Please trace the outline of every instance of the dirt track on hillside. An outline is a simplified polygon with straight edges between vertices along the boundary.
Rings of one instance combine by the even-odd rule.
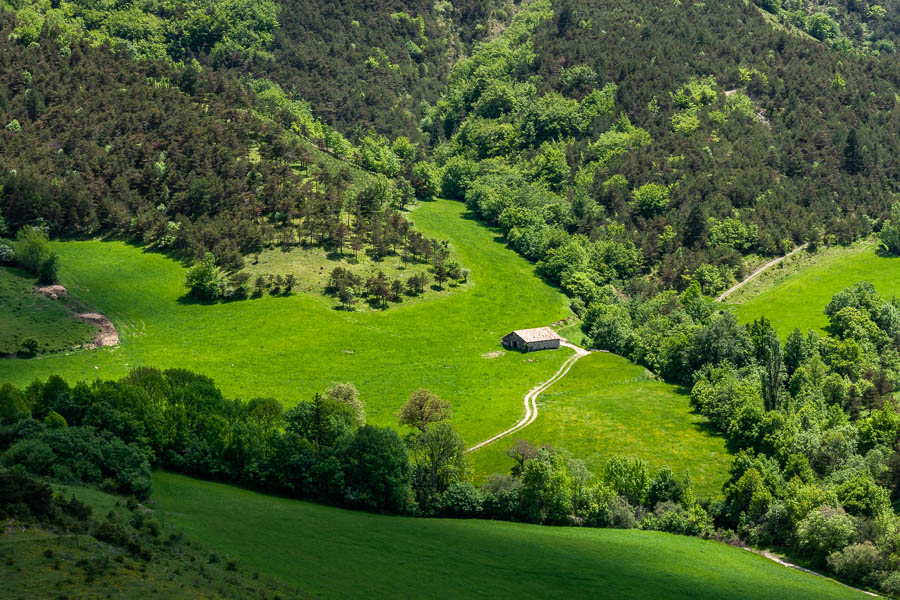
[[[576,361],[590,353],[588,350],[567,342],[561,342],[561,346],[567,347],[575,351],[574,355],[567,359],[556,373],[549,379],[530,390],[524,397],[525,414],[523,418],[510,428],[467,449],[466,453],[474,451],[520,430],[534,422],[538,415],[538,409],[536,403],[536,398],[554,383],[563,378],[569,371]]]

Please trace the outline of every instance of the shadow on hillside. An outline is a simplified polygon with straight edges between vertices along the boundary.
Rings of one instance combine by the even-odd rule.
[[[209,306],[217,303],[218,302],[206,300],[202,300],[188,294],[184,294],[175,301],[181,305],[198,305]]]
[[[729,454],[735,454],[741,449],[738,441],[729,438],[720,430],[704,415],[691,404],[690,409],[691,414],[699,417],[703,420],[693,424],[695,430],[703,434],[722,439],[725,441],[726,449]],[[687,397],[690,402],[691,389],[685,386],[679,385],[674,391],[678,395]]]

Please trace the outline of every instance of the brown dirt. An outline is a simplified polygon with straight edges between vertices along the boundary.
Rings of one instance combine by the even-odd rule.
[[[36,286],[35,290],[39,293],[49,297],[54,300],[56,300],[60,297],[68,294],[67,289],[61,285],[56,284],[52,285]]]
[[[99,328],[92,347],[97,348],[107,346],[116,346],[119,342],[119,337],[114,325],[107,317],[98,313],[79,313],[74,317],[93,324]]]

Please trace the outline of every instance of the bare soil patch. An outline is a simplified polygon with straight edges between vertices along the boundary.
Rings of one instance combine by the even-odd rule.
[[[494,351],[492,352],[484,353],[481,355],[483,358],[490,359],[497,358],[502,356],[506,354],[505,353],[504,351]]]
[[[78,313],[75,317],[93,324],[98,327],[98,332],[96,336],[92,347],[97,348],[107,346],[116,346],[119,342],[119,337],[115,327],[109,319],[103,315],[98,313]]]
[[[39,293],[49,297],[54,300],[56,300],[63,296],[68,295],[67,289],[63,286],[58,284],[52,285],[35,286],[35,290]]]

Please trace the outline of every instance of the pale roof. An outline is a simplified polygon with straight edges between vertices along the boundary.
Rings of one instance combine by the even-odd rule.
[[[517,330],[512,333],[514,333],[527,343],[533,342],[555,340],[560,339],[559,335],[549,327],[541,327],[537,328]]]

